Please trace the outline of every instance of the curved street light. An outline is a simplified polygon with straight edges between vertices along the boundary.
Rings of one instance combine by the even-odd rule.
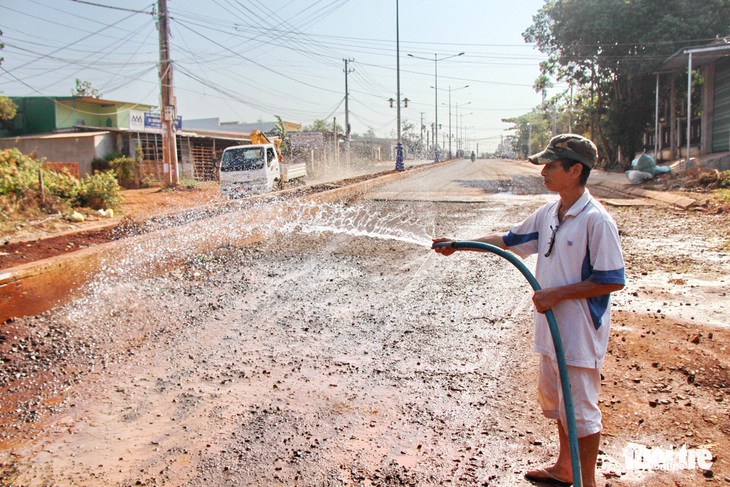
[[[435,123],[434,127],[435,133],[433,138],[434,142],[434,162],[439,162],[438,145],[438,127],[439,129],[438,120],[438,72],[437,65],[438,61],[442,61],[448,59],[464,55],[464,51],[460,53],[439,58],[437,53],[435,53],[433,58],[435,69]],[[409,57],[426,60],[432,60],[429,58],[418,56],[411,54],[407,54]]]

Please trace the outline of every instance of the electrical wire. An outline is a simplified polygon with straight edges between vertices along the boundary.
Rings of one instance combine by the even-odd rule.
[[[63,46],[37,59],[31,61],[23,65],[15,67],[14,69],[17,70],[23,69],[25,67],[47,57],[52,55],[91,37],[111,28],[114,28],[117,22],[111,24],[107,24],[103,27],[97,31],[91,33],[81,38]],[[126,20],[137,14],[133,13],[128,16],[122,19],[122,21]]]
[[[24,85],[33,91],[37,93],[42,97],[52,102],[58,106],[66,106],[61,103],[55,98],[47,96],[40,92],[30,85],[26,83],[22,80],[18,78],[1,66],[0,65],[0,70],[1,70],[14,79],[18,82]],[[114,112],[109,112],[105,114],[110,115],[116,115],[130,111],[137,107],[142,106],[147,106],[146,104],[138,103],[133,103],[130,107]],[[78,109],[75,110],[79,113],[94,115],[98,115],[98,112],[88,112]],[[158,88],[155,86],[155,90]]]
[[[232,50],[216,41],[200,33],[180,22],[175,23],[185,28],[236,56],[241,58],[261,68],[268,69],[268,67],[252,59]],[[337,92],[308,83],[304,82],[293,77],[276,71],[272,71],[273,73],[302,85],[322,91],[333,93],[337,93]]]
[[[82,4],[110,9],[146,14],[150,15],[154,15],[154,12],[148,12],[144,10],[137,10],[120,7],[101,4],[95,3],[89,1],[83,0],[70,0],[70,1]],[[148,8],[152,8],[155,4],[151,4]]]

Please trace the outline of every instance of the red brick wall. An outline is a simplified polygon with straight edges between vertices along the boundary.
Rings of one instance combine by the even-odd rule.
[[[44,162],[43,165],[44,169],[56,172],[63,172],[64,168],[71,175],[78,179],[80,177],[79,172],[79,164],[75,162]]]

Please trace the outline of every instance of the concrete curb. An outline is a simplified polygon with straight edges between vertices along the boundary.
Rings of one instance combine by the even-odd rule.
[[[621,193],[633,196],[656,200],[679,207],[686,210],[692,206],[697,205],[697,201],[691,198],[676,195],[669,193],[644,189],[623,184],[611,181],[602,181],[592,184],[596,186],[602,186]]]

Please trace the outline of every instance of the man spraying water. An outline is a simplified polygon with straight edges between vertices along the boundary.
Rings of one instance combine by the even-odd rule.
[[[559,194],[559,200],[545,205],[504,234],[496,233],[470,240],[509,250],[522,257],[537,253],[536,278],[542,289],[534,293],[535,319],[535,351],[540,354],[538,377],[538,401],[545,416],[556,421],[561,447],[555,465],[526,472],[524,477],[532,481],[568,484],[573,482],[564,398],[561,389],[556,355],[545,314],[548,309],[553,311],[563,340],[575,414],[583,487],[595,486],[595,470],[602,427],[598,398],[600,389],[600,368],[603,364],[610,332],[610,293],[624,288],[624,267],[617,227],[613,219],[599,202],[594,199],[586,188],[586,182],[598,156],[596,146],[589,139],[573,134],[562,134],[553,138],[544,151],[529,157],[530,162],[543,166],[541,173],[547,189]],[[442,244],[434,247],[435,252],[448,256],[456,251],[455,247]],[[449,238],[435,238],[434,243],[454,242]]]

